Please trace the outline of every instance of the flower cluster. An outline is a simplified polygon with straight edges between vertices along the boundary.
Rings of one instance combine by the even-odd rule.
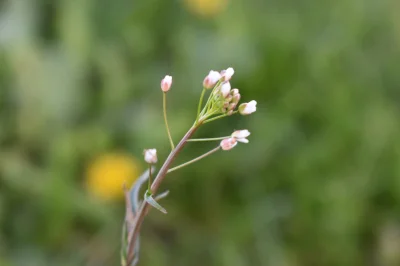
[[[158,161],[156,149],[148,149],[144,150],[144,159],[148,164],[149,167],[147,179],[148,187],[145,193],[143,202],[140,207],[137,199],[132,204],[131,199],[138,197],[126,196],[127,204],[128,207],[132,205],[132,213],[129,212],[130,208],[127,208],[126,223],[126,237],[123,242],[122,257],[123,265],[130,265],[135,264],[138,260],[138,241],[140,225],[151,206],[157,209],[163,213],[168,213],[158,202],[166,193],[154,196],[160,184],[167,174],[186,166],[210,155],[222,149],[225,151],[230,150],[237,145],[238,142],[245,143],[250,142],[247,138],[251,133],[246,129],[233,131],[232,135],[221,137],[197,139],[191,138],[200,127],[205,124],[238,113],[242,115],[248,115],[256,111],[257,102],[253,100],[252,101],[240,104],[241,96],[239,89],[232,87],[230,82],[235,72],[233,68],[228,68],[220,72],[211,70],[207,76],[203,79],[203,89],[200,98],[197,110],[197,115],[192,126],[175,147],[175,145],[168,124],[166,106],[167,101],[166,97],[172,86],[172,76],[167,75],[161,80],[160,87],[163,94],[163,109],[164,121],[168,137],[171,147],[171,151],[168,157],[165,161],[152,182],[152,171],[154,165]],[[220,141],[218,145],[206,153],[178,166],[171,167],[172,163],[182,149],[185,144],[191,141]],[[136,183],[132,190],[136,196],[141,185],[146,179],[139,179],[143,181]],[[203,105],[203,100],[207,91],[210,91],[207,101]]]
[[[238,110],[235,110],[240,100],[241,96],[237,88],[232,89],[231,86],[230,81],[234,73],[233,68],[229,68],[220,72],[212,70],[209,73],[205,78],[203,82],[204,89],[212,89],[210,96],[208,100],[201,113],[199,114],[198,121],[206,121],[210,118],[216,115],[220,115],[229,116],[237,112],[243,115],[248,115],[256,111],[256,106],[257,102],[254,100],[248,103],[244,103],[239,106]]]

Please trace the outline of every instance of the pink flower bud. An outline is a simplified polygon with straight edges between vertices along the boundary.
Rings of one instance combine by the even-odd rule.
[[[210,89],[214,87],[217,82],[221,79],[221,74],[219,72],[211,70],[207,76],[205,78],[203,82],[203,86],[207,89]]]
[[[234,138],[226,138],[221,141],[220,145],[223,150],[229,150],[236,146],[237,142],[238,141]]]
[[[223,75],[223,80],[225,81],[229,81],[233,75],[234,73],[234,69],[230,67],[231,68],[229,68],[225,70],[221,71],[222,77]]]
[[[229,104],[228,110],[231,111],[233,111],[236,107],[237,104],[236,103],[233,103]]]
[[[223,97],[227,97],[229,94],[231,90],[231,86],[229,82],[224,82],[221,86],[220,90]]]
[[[236,88],[235,88],[231,90],[231,95],[234,96],[238,94],[239,94],[239,90]]]
[[[144,158],[146,162],[150,164],[154,164],[157,163],[157,153],[156,149],[145,149],[144,152]]]
[[[234,95],[232,100],[234,104],[235,102],[237,104],[240,100],[241,96],[239,93]]]
[[[163,92],[168,92],[170,90],[172,83],[172,76],[166,75],[161,81],[161,88]]]
[[[247,143],[249,142],[247,138],[250,134],[251,133],[247,130],[237,130],[232,133],[231,137],[234,138],[238,141],[243,143]]]
[[[244,115],[248,115],[256,111],[256,107],[257,103],[255,100],[253,100],[248,103],[244,103],[239,106],[239,110],[240,114]]]

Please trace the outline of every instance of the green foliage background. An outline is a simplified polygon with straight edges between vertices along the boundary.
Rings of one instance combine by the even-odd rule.
[[[248,128],[252,133],[250,143],[213,156],[171,175],[162,186],[172,192],[163,203],[170,213],[166,216],[154,211],[147,217],[142,233],[141,265],[189,265],[193,266],[214,265],[241,266],[248,265],[306,266],[315,265],[400,265],[400,29],[399,2],[394,0],[345,0],[329,1],[307,0],[232,0],[225,11],[216,16],[205,18],[189,12],[182,1],[152,0],[9,0],[0,3],[0,266],[69,265],[117,265],[121,223],[123,216],[123,202],[106,204],[89,197],[83,183],[85,166],[97,154],[117,150],[126,151],[141,159],[142,148],[157,147],[162,159],[168,154],[168,144],[162,120],[159,80],[166,74],[174,75],[174,84],[169,96],[169,118],[174,138],[179,139],[193,122],[202,81],[210,69],[220,70],[232,66],[236,71],[232,84],[240,89],[244,101],[258,100],[258,111],[249,117],[233,117],[206,126],[197,133],[198,137],[227,135],[234,129]],[[213,144],[189,144],[178,160],[183,162],[211,148]]]

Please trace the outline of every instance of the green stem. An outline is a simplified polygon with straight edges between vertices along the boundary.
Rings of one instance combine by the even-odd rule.
[[[201,94],[198,106],[197,117],[196,116],[196,121],[198,121],[200,113],[203,100],[206,90],[206,88],[204,87]]]
[[[217,147],[202,155],[187,162],[177,166],[169,169],[167,172],[168,173],[172,172],[173,171],[177,170],[195,162],[196,162],[217,151],[220,149],[220,146]]]
[[[212,90],[208,99],[204,107],[203,111],[206,111],[206,114],[209,109],[209,107],[210,101],[211,101],[216,90],[221,83],[221,81],[218,81]],[[204,113],[201,114],[204,115]]]
[[[204,138],[190,139],[186,141],[190,142],[194,142],[209,141],[215,141],[222,140],[226,138],[230,138],[230,136],[226,136],[224,137],[208,138]]]
[[[164,120],[166,127],[167,132],[171,147],[172,151],[175,147],[171,136],[170,130],[168,124],[167,118],[166,105],[166,92],[164,92],[163,95],[163,106]]]
[[[151,186],[152,172],[151,173],[152,167],[150,163],[149,166],[149,171],[148,186],[148,191],[152,192],[151,191]]]
[[[227,114],[224,114],[217,116],[204,121],[203,123],[207,123],[213,121],[227,116]]]
[[[228,116],[227,114],[223,114],[206,120],[203,122],[203,124],[206,123],[217,120],[218,119]],[[235,114],[239,111],[234,111],[231,115]]]

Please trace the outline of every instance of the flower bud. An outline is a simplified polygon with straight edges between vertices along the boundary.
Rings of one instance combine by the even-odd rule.
[[[210,89],[214,87],[217,82],[221,79],[221,74],[219,72],[211,70],[207,76],[205,78],[203,82],[203,86],[207,89]]]
[[[163,92],[168,92],[170,90],[172,83],[172,76],[166,75],[161,81],[161,88]]]
[[[237,104],[236,103],[233,103],[229,104],[228,110],[231,111],[233,111],[236,107]]]
[[[239,106],[239,110],[240,114],[244,115],[248,115],[256,111],[256,107],[257,103],[255,100],[253,100],[248,103],[244,103]]]
[[[234,73],[234,69],[230,67],[231,68],[229,68],[225,70],[221,71],[222,76],[224,81],[229,81],[233,75]]]
[[[238,94],[239,94],[239,90],[236,88],[235,88],[231,90],[231,95],[234,96]]]
[[[231,90],[231,86],[229,82],[224,82],[221,86],[220,90],[223,97],[227,97],[229,94]]]
[[[157,163],[157,153],[156,149],[145,149],[144,152],[144,158],[146,162],[150,164],[154,164]]]
[[[232,102],[237,104],[240,100],[241,96],[239,93],[237,95],[236,93],[233,97]]]
[[[247,143],[249,142],[247,138],[250,134],[251,133],[247,130],[237,130],[232,133],[231,137],[234,138],[238,141],[243,143]]]
[[[238,141],[234,138],[226,138],[221,141],[220,145],[223,150],[229,150],[236,146],[237,142]]]

